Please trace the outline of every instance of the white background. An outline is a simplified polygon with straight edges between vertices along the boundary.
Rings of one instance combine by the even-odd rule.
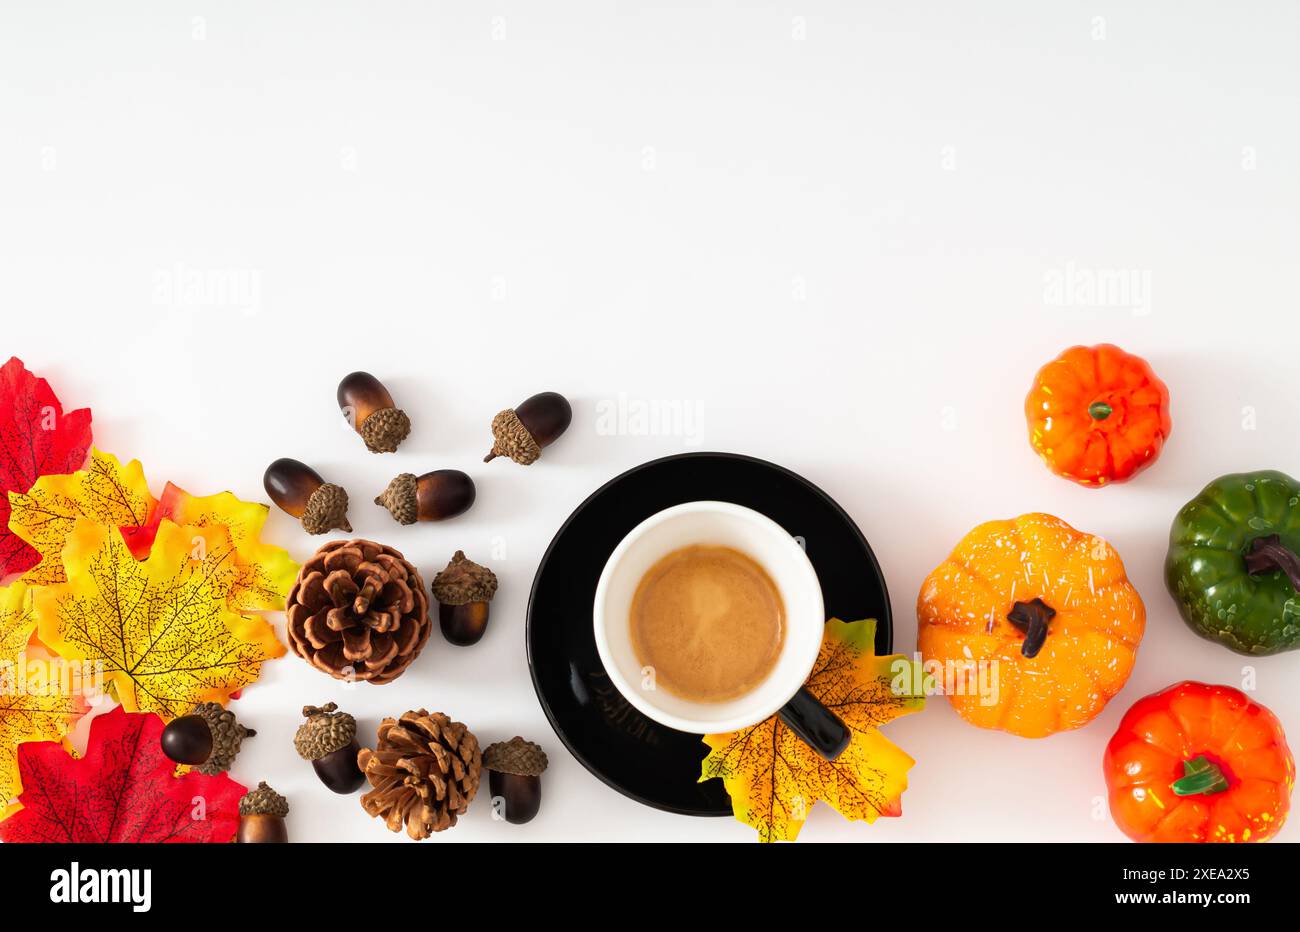
[[[397,685],[347,690],[292,656],[271,663],[237,708],[258,730],[233,772],[248,785],[265,778],[291,798],[290,833],[299,840],[403,840],[323,788],[289,745],[301,705],[336,699],[372,732],[380,717],[425,705],[466,721],[485,743],[523,733],[551,752],[543,813],[526,828],[493,822],[485,796],[444,840],[752,839],[734,820],[692,820],[639,807],[589,776],[553,736],[529,684],[523,641],[525,601],[539,557],[568,512],[605,479],[641,461],[686,449],[730,449],[780,461],[825,488],[856,518],[877,551],[891,587],[898,649],[915,648],[914,600],[922,578],[974,524],[1042,509],[1114,542],[1149,608],[1148,629],[1130,685],[1088,728],[1035,742],[966,726],[941,699],[885,731],[916,759],[900,818],[853,825],[818,805],[800,840],[1120,840],[1101,799],[1103,747],[1131,702],[1185,677],[1238,685],[1251,664],[1261,700],[1300,738],[1300,653],[1249,661],[1192,635],[1179,619],[1160,578],[1168,525],[1179,505],[1220,472],[1265,467],[1300,472],[1294,342],[1300,229],[1298,8],[1280,3],[711,3],[523,3],[5,2],[0,8],[0,348],[49,378],[68,407],[92,405],[97,445],[144,463],[156,495],[169,478],[199,495],[226,489],[260,501],[263,466],[282,454],[305,459],[352,491],[355,530],[398,546],[431,576],[458,547],[494,566],[502,581],[486,639],[466,650],[435,640]],[[1050,475],[1027,446],[1021,403],[1036,367],[1071,343],[1103,341],[1146,355],[1173,392],[1174,436],[1158,464],[1132,484],[1091,492]],[[493,413],[545,388],[574,399],[574,427],[535,467],[480,463]],[[400,528],[369,501],[396,472],[459,466],[477,478],[479,503],[447,525]],[[335,382],[355,367],[379,373],[415,421],[399,454],[371,456],[334,408]],[[629,405],[682,403],[700,419],[662,434],[600,433],[598,411],[623,396]],[[1059,301],[1051,286],[1072,269],[1076,279],[1128,270],[1151,285],[1145,301]],[[302,560],[319,544],[275,511],[267,535]],[[186,291],[195,275],[214,290]]]

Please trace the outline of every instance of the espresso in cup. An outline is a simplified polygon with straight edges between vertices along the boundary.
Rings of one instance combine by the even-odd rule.
[[[691,702],[713,703],[729,701],[750,692],[770,675],[782,652],[786,628],[785,609],[780,592],[765,568],[746,554],[728,546],[692,545],[673,550],[653,564],[640,579],[632,599],[629,622],[631,644],[641,666],[653,671],[655,686]]]
[[[734,503],[704,500],[678,504],[649,516],[625,535],[610,554],[599,579],[593,603],[593,634],[602,666],[622,698],[645,716],[670,728],[697,734],[722,734],[753,726],[776,714],[801,739],[831,761],[845,749],[851,737],[845,724],[803,687],[819,656],[826,620],[820,582],[804,550],[789,532],[764,514]]]

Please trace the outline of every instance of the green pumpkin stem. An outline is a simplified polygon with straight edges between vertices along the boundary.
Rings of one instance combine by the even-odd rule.
[[[1176,795],[1187,796],[1203,794],[1208,795],[1225,791],[1230,788],[1229,783],[1219,766],[1208,760],[1203,754],[1192,760],[1184,762],[1184,776],[1170,785]]]
[[[1300,557],[1282,543],[1278,534],[1255,538],[1244,558],[1247,571],[1253,575],[1267,574],[1280,570],[1287,575],[1293,589],[1300,594]]]
[[[1090,416],[1096,420],[1104,420],[1110,416],[1113,412],[1112,406],[1103,401],[1098,401],[1091,404],[1088,409]]]
[[[1026,634],[1022,646],[1022,655],[1029,659],[1035,657],[1043,647],[1048,633],[1048,624],[1057,612],[1039,597],[1029,602],[1016,602],[1007,616],[1009,622]]]

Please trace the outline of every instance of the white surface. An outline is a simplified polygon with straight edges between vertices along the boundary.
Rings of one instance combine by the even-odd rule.
[[[467,650],[435,641],[399,684],[346,691],[292,656],[272,663],[239,706],[260,732],[237,763],[241,781],[268,780],[291,798],[294,838],[404,841],[324,790],[289,745],[302,703],[337,700],[372,730],[380,717],[421,705],[455,714],[487,742],[523,733],[551,752],[542,815],[526,828],[496,822],[481,802],[445,840],[640,839],[751,840],[752,831],[731,820],[693,820],[644,809],[590,777],[552,735],[528,681],[522,638],[527,594],[541,552],[569,511],[602,481],[635,463],[684,449],[739,450],[785,463],[835,495],[871,539],[890,583],[899,649],[915,647],[914,598],[922,578],[969,528],[985,519],[1044,509],[1116,544],[1149,608],[1149,627],[1130,685],[1090,727],[1036,743],[966,726],[941,700],[885,730],[916,759],[900,817],[865,827],[816,806],[801,840],[1120,839],[1102,804],[1101,750],[1133,700],[1185,677],[1237,684],[1248,666],[1258,671],[1255,694],[1300,738],[1300,653],[1250,662],[1188,632],[1160,581],[1168,525],[1178,506],[1218,473],[1264,466],[1300,472],[1300,397],[1295,388],[1300,137],[1295,5],[956,3],[654,4],[496,2],[492,7],[418,3],[50,2],[0,7],[0,304],[4,309],[3,355],[18,354],[73,406],[92,404],[98,444],[144,463],[156,493],[170,479],[199,494],[226,489],[260,501],[263,466],[281,454],[301,457],[353,491],[355,530],[394,544],[432,573],[460,546],[502,577],[486,640]],[[1159,463],[1134,483],[1091,492],[1054,477],[1031,454],[1020,405],[1036,367],[1070,343],[1105,340],[1146,355],[1174,392],[1174,434]],[[480,463],[492,414],[544,388],[574,399],[573,428],[535,467]],[[465,467],[479,482],[475,509],[446,526],[400,528],[369,501],[397,471]],[[380,373],[415,423],[398,455],[371,456],[334,409],[335,382],[355,367]],[[1121,270],[1151,288],[1104,304],[1056,286]],[[610,406],[677,405],[667,433],[606,416]],[[268,533],[302,559],[315,544],[277,512]],[[251,287],[193,295],[182,287],[191,275]]]
[[[731,502],[693,501],[660,511],[633,528],[612,552],[601,573],[595,593],[592,622],[598,656],[612,684],[638,711],[670,727],[702,735],[740,730],[770,718],[796,694],[812,672],[823,644],[826,615],[818,576],[797,539],[766,515]],[[745,553],[768,573],[779,594],[785,614],[785,629],[779,656],[767,677],[750,691],[725,702],[699,703],[655,687],[654,679],[645,675],[633,643],[629,621],[638,585],[661,559],[682,548],[701,545],[729,547]]]

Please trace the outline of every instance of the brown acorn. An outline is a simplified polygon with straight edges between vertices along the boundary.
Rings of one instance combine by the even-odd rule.
[[[420,521],[440,521],[460,515],[469,509],[475,501],[476,493],[474,482],[466,473],[452,469],[440,469],[419,476],[409,473],[403,473],[394,478],[383,493],[375,498],[375,504],[385,506],[399,524],[408,525]]]
[[[294,740],[295,749],[303,759],[311,762],[316,773],[323,783],[335,793],[346,794],[355,792],[366,780],[356,760],[361,747],[356,739],[356,721],[349,713],[338,712],[336,703],[328,703],[321,707],[305,706],[302,711],[307,721],[297,729]]]
[[[274,503],[289,515],[299,518],[304,529],[310,534],[321,534],[333,529],[352,532],[346,516],[349,496],[341,486],[325,482],[315,470],[300,461],[281,457],[268,466],[264,475],[264,488]]]
[[[547,756],[539,745],[516,736],[508,741],[491,744],[483,752],[482,762],[484,768],[489,770],[489,787],[494,811],[511,824],[523,824],[532,820],[540,810],[541,798],[540,776],[548,766]]]
[[[494,438],[494,445],[483,461],[488,462],[499,456],[507,456],[520,465],[529,465],[537,460],[542,449],[554,442],[570,425],[572,418],[571,404],[561,395],[554,392],[543,392],[530,397],[515,408],[501,411],[494,417],[491,427]]]
[[[389,392],[379,380],[368,372],[356,371],[344,377],[337,388],[337,403],[349,422],[362,438],[370,451],[376,453],[394,452],[410,432],[410,421],[405,412],[396,407]]]
[[[264,782],[259,782],[258,787],[241,798],[239,804],[240,821],[236,838],[237,843],[288,843],[287,828],[284,819],[288,816],[289,808],[287,800]]]
[[[164,754],[176,763],[193,766],[202,774],[213,776],[229,770],[245,738],[254,736],[256,732],[239,724],[233,712],[213,702],[205,702],[197,705],[191,713],[177,718],[164,727],[160,741]]]
[[[432,581],[431,588],[433,596],[439,603],[440,628],[445,638],[454,645],[470,646],[482,638],[488,621],[489,605],[497,590],[499,580],[491,570],[468,559],[459,549],[449,563]]]

